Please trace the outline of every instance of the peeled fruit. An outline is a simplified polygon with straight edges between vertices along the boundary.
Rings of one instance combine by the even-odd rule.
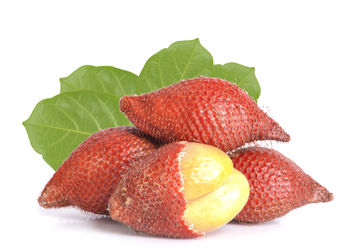
[[[251,148],[241,149],[233,153],[229,154],[233,162],[234,167],[243,173],[248,179],[250,186],[250,196],[248,202],[240,213],[235,217],[235,221],[243,223],[256,223],[271,220],[282,216],[294,209],[310,203],[327,202],[333,200],[333,195],[324,187],[319,184],[308,175],[294,162],[273,149],[258,147],[249,147]]]
[[[137,159],[154,151],[158,146],[148,138],[139,132],[136,128],[127,126],[120,127],[105,129],[93,134],[78,147],[70,155],[59,168],[45,187],[38,200],[39,204],[45,208],[55,208],[67,206],[76,206],[87,211],[99,214],[108,214],[107,207],[109,198],[115,189],[118,182],[123,172]]]
[[[206,77],[200,77],[183,81],[155,91],[138,96],[125,96],[120,99],[120,110],[125,113],[129,120],[134,123],[136,127],[164,143],[179,141],[197,142],[212,145],[226,151],[230,151],[247,143],[259,140],[277,140],[286,142],[290,140],[290,136],[272,119],[258,107],[256,103],[245,91],[234,84],[222,79]]]
[[[237,170],[233,169],[232,162],[224,152],[212,146],[197,143],[177,142],[162,146],[158,150],[139,160],[134,163],[132,169],[128,169],[121,178],[115,191],[109,201],[109,212],[112,219],[130,226],[136,230],[155,235],[180,238],[188,238],[200,236],[207,232],[216,229],[230,221],[243,207],[248,200],[249,192],[249,183],[243,174]]]

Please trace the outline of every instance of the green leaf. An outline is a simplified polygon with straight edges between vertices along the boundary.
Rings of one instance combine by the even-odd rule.
[[[89,65],[81,67],[67,77],[60,79],[61,87],[61,93],[65,92],[83,90],[89,90],[114,95],[120,97],[124,95],[139,94],[153,91],[181,80],[192,78],[200,75],[213,65],[213,59],[211,55],[200,43],[198,39],[175,42],[167,48],[160,51],[149,58],[142,70],[139,76],[127,71],[108,66],[101,66],[97,67]]]
[[[77,146],[93,133],[101,129],[123,125],[132,125],[119,110],[119,100],[121,96],[146,93],[186,79],[197,77],[201,75],[221,78],[236,83],[247,91],[250,96],[257,100],[260,94],[260,87],[254,73],[254,68],[244,66],[234,63],[228,63],[224,65],[213,65],[213,59],[211,55],[200,43],[198,39],[193,40],[179,41],[174,43],[150,57],[144,66],[139,76],[124,70],[109,66],[101,66],[97,67],[89,65],[81,67],[68,76],[60,79],[61,87],[61,94],[49,99],[44,100],[38,103],[28,120],[23,123],[26,129],[33,148],[42,155],[44,159],[52,168],[57,169],[61,164]]]
[[[248,67],[235,63],[227,63],[223,65],[216,64],[210,67],[203,75],[205,76],[216,77],[224,79],[237,84],[238,86],[247,91],[247,92],[256,102],[260,95],[260,88],[259,84],[255,75],[255,67]]]
[[[113,96],[101,93],[90,91],[77,91],[60,94],[52,98],[43,100],[37,104],[29,119],[22,123],[26,129],[32,146],[55,171],[59,166],[70,154],[77,146],[93,133],[100,130],[118,125],[128,125],[130,124],[123,114],[119,112],[119,100]]]
[[[136,83],[138,76],[130,72],[113,67],[109,66],[101,66],[97,67],[89,65],[86,65],[79,68],[67,77],[60,79],[61,87],[61,93],[66,92],[84,90],[88,90],[105,93],[119,97],[129,94],[135,94],[136,87]]]
[[[99,67],[88,65],[79,68],[67,77],[60,79],[61,85],[61,93],[65,92],[83,90],[88,90],[105,93],[119,97],[125,95],[140,94],[149,92],[180,81],[186,79],[197,77],[201,75],[221,78],[238,84],[241,88],[245,89],[256,102],[260,94],[260,87],[255,75],[253,67],[248,67],[235,63],[229,63],[222,65],[217,64],[213,66],[213,59],[211,55],[200,43],[198,39],[193,40],[179,41],[174,43],[167,48],[162,50],[150,57],[144,66],[139,76],[124,70],[109,66],[99,66]]]
[[[152,91],[186,79],[194,78],[200,75],[213,65],[213,59],[211,55],[200,43],[198,39],[175,42],[167,48],[160,51],[148,59],[140,74],[138,81],[138,91],[141,93]]]

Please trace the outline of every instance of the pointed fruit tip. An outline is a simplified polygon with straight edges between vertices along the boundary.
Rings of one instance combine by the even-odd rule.
[[[123,96],[122,98],[121,96],[120,103],[120,111],[124,113],[126,113],[132,110],[133,109],[133,105],[135,100],[135,96]]]
[[[38,200],[39,205],[44,208],[56,208],[63,207],[68,205],[68,203],[65,199],[60,196],[60,193],[55,186],[50,186],[46,187],[39,197]]]
[[[289,134],[283,131],[283,134],[281,136],[281,141],[285,142],[289,142],[291,138]]]
[[[289,142],[291,138],[289,134],[286,132],[285,132],[283,128],[276,123],[276,126],[275,124],[274,129],[269,131],[269,137],[271,140],[275,140],[283,142]]]
[[[124,96],[120,98],[120,103],[119,105],[120,111],[125,113],[126,112],[130,109],[127,108],[131,107],[129,105],[129,96]]]
[[[313,203],[326,202],[332,201],[334,197],[333,194],[334,193],[331,193],[324,187],[320,185],[318,185],[315,190],[314,195],[311,202]]]

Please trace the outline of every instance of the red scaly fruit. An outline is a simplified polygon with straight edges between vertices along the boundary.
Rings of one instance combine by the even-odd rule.
[[[128,225],[138,231],[154,235],[178,238],[190,238],[200,236],[207,232],[217,229],[232,220],[237,213],[243,208],[249,197],[249,184],[244,175],[233,167],[230,157],[219,149],[212,146],[198,143],[176,142],[161,147],[144,158],[135,162],[132,168],[124,173],[115,191],[110,198],[108,207],[111,218]]]
[[[136,128],[129,126],[120,126],[99,131],[93,134],[74,150],[59,168],[45,187],[38,200],[39,204],[45,208],[55,208],[69,206],[76,206],[84,210],[98,214],[108,214],[107,207],[109,197],[115,189],[121,175],[130,165],[135,160],[154,151],[158,147],[150,139],[139,132]]]
[[[165,143],[184,140],[184,141],[204,143],[212,145],[226,151],[232,150],[249,142],[260,140],[277,140],[286,142],[290,140],[290,136],[272,119],[258,107],[254,100],[242,89],[235,84],[229,82],[218,78],[201,77],[183,81],[155,91],[138,96],[125,96],[120,99],[120,110],[126,114],[130,121],[134,123],[137,128],[146,133]]]
[[[229,154],[233,162],[234,167],[243,173],[248,179],[250,186],[250,194],[248,202],[240,213],[235,217],[234,221],[242,223],[257,223],[271,220],[282,216],[294,209],[310,203],[327,202],[333,200],[333,195],[324,187],[319,184],[308,175],[295,163],[291,160],[275,150],[261,147],[249,147]]]

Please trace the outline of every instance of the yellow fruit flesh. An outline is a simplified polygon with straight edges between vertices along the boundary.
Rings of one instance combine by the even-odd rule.
[[[190,200],[196,199],[215,190],[228,180],[232,172],[233,165],[231,159],[222,151],[215,147],[208,145],[196,143],[187,143],[184,151],[185,155],[181,158],[181,169],[184,180],[184,191],[185,199],[189,201]]]
[[[182,175],[184,180],[184,195],[187,202],[187,208],[183,217],[187,224],[191,226],[196,230],[205,233],[216,229],[231,221],[237,215],[247,202],[249,195],[249,184],[244,175],[233,167],[231,159],[222,151],[214,147],[208,145],[193,143],[187,143],[184,155],[181,160]]]
[[[192,224],[195,229],[205,233],[216,229],[224,225],[230,221],[241,211],[248,199],[249,193],[249,185],[244,175],[237,170],[234,173],[226,183],[218,188],[214,191],[200,198],[188,202],[187,210],[185,212],[185,219],[188,223]]]

